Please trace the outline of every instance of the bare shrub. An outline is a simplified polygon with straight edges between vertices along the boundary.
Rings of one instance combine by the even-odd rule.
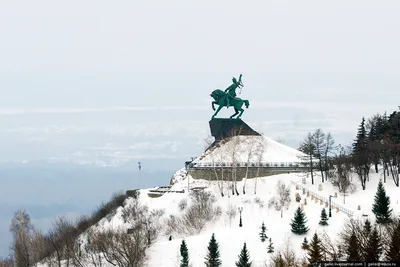
[[[260,208],[264,208],[264,201],[262,201],[259,197],[255,197],[254,199],[254,203],[258,204]]]
[[[122,206],[123,208],[126,199],[128,198],[128,195],[127,195],[123,193],[114,193],[111,198],[109,202],[100,204],[99,208],[96,210],[92,216],[91,223],[91,225],[93,225],[100,221],[100,220],[104,218],[108,218],[109,221],[113,215],[114,216],[116,211],[118,207]]]
[[[337,261],[342,260],[343,254],[340,244],[338,244],[334,241],[325,233],[320,236],[321,244],[322,251],[325,256],[325,260],[330,261]]]
[[[165,211],[162,209],[157,209],[146,213],[145,215],[133,224],[134,228],[139,226],[140,225],[145,234],[147,242],[147,245],[150,246],[158,236],[159,232],[161,228],[161,223],[160,218],[164,215]]]
[[[110,230],[94,233],[91,240],[91,249],[99,254],[107,262],[114,266],[123,267],[127,266],[134,267],[140,267],[144,265],[146,258],[146,251],[147,247],[146,236],[146,232],[141,224],[137,224],[128,235],[125,229]],[[100,262],[94,258],[92,262]]]
[[[0,267],[14,267],[14,262],[12,258],[11,257],[3,258],[0,257]]]
[[[192,235],[200,233],[204,228],[208,222],[213,221],[221,215],[221,210],[219,207],[215,207],[214,204],[216,201],[214,196],[209,192],[201,191],[191,193],[192,205],[189,206],[181,217],[171,216],[166,222],[166,232],[171,233],[175,232],[181,234]]]
[[[71,258],[73,251],[74,243],[77,237],[76,229],[71,221],[64,217],[58,217],[54,223],[53,228],[49,231],[47,236],[45,239],[47,246],[51,247],[55,255],[56,263],[57,261],[58,266],[61,266],[61,262],[65,261],[64,265],[69,266]]]
[[[283,216],[283,210],[288,208],[291,202],[290,193],[291,192],[290,187],[280,180],[278,183],[277,188],[277,193],[278,195],[271,198],[268,204],[268,208],[274,207],[277,211],[281,211],[281,219]]]
[[[178,204],[179,209],[182,211],[186,208],[188,203],[187,204],[187,199],[185,198],[186,199],[182,199]]]
[[[246,199],[243,200],[243,203],[246,204],[250,204],[251,202],[251,200],[246,198]]]
[[[268,265],[267,264],[264,266],[273,267],[298,267],[309,266],[309,265],[306,259],[303,259],[296,257],[294,250],[292,248],[293,246],[289,240],[285,241],[285,246],[283,250],[279,250],[277,251],[271,256],[270,261]]]
[[[130,201],[128,205],[126,205],[124,209],[122,211],[122,215],[121,215],[125,223],[128,223],[126,222],[131,221],[132,222],[137,220],[144,216],[148,211],[148,207],[144,205],[141,205],[138,199],[134,198]]]
[[[236,217],[237,213],[237,207],[231,204],[229,204],[227,210],[225,212],[226,216],[228,217],[230,226],[231,226],[232,220]]]

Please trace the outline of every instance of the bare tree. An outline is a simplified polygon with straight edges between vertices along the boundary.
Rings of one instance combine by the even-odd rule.
[[[293,243],[292,245],[290,241],[288,238],[285,242],[284,247],[282,250],[277,251],[271,256],[270,261],[268,267],[299,267],[308,266],[308,262],[306,262],[306,258],[302,259],[296,256],[295,252],[293,249]],[[267,266],[266,263],[265,266]]]
[[[332,161],[333,167],[334,165],[334,170],[332,174],[331,181],[333,185],[338,187],[340,193],[343,193],[343,201],[345,205],[345,197],[349,190],[351,191],[352,184],[350,180],[352,173],[352,161],[350,153],[345,151],[343,147],[340,146],[339,155],[333,157]]]
[[[225,147],[220,144],[214,144],[214,142],[211,138],[206,138],[208,139],[205,139],[206,146],[208,150],[207,157],[211,162],[212,167],[214,174],[215,179],[217,183],[221,196],[224,197],[223,181],[223,175],[224,167],[222,163],[224,151]],[[218,168],[219,166],[220,170],[221,177],[219,177],[218,172]],[[213,143],[215,147],[211,147]]]
[[[254,194],[258,193],[257,192],[257,186],[260,169],[263,159],[265,151],[266,151],[267,147],[266,143],[264,138],[259,138],[258,141],[255,154],[256,155],[257,167],[257,171],[255,179],[254,188]]]
[[[18,210],[15,214],[11,222],[10,229],[11,234],[12,232],[13,238],[12,251],[14,255],[15,259],[15,264],[20,267],[29,267],[33,264],[32,253],[32,237],[34,229],[29,214],[24,210]]]
[[[46,235],[46,240],[47,244],[51,247],[54,252],[56,261],[58,266],[60,267],[63,265],[68,267],[70,264],[71,257],[73,254],[74,244],[77,237],[76,229],[71,221],[65,217],[62,216],[57,218],[53,225],[52,229],[50,229],[47,236]],[[65,262],[62,264],[63,260]]]
[[[243,183],[243,187],[242,190],[244,195],[246,192],[246,184],[248,176],[249,168],[250,164],[251,165],[253,164],[251,162],[255,159],[253,159],[257,152],[257,144],[258,146],[257,138],[252,136],[250,136],[246,138],[245,143],[245,151],[247,159],[246,164],[246,171]]]
[[[138,221],[134,223],[134,225],[141,224],[141,226],[145,234],[147,245],[150,246],[154,241],[156,239],[161,228],[161,223],[160,219],[163,215],[165,211],[162,209],[156,209],[151,211],[143,217]]]
[[[121,267],[139,267],[144,265],[146,259],[147,241],[145,235],[146,231],[142,228],[143,224],[138,224],[131,228],[131,233],[127,234],[126,229],[119,228],[119,229],[108,230],[96,233],[93,237],[92,243],[96,252],[97,250],[105,260],[111,265]],[[96,260],[95,263],[100,262]]]
[[[283,181],[279,180],[277,187],[277,196],[272,197],[269,202],[268,207],[270,208],[273,206],[277,211],[281,211],[281,219],[283,216],[283,210],[285,209],[287,210],[291,202],[291,200],[290,196],[291,192],[290,187],[286,185]]]
[[[313,134],[309,133],[305,139],[301,144],[299,148],[299,150],[305,154],[307,155],[305,156],[300,156],[300,159],[302,163],[307,169],[307,175],[310,174],[311,178],[312,184],[314,184],[315,159],[316,153],[316,149]]]
[[[320,234],[321,245],[322,251],[325,256],[325,260],[333,261],[337,261],[341,260],[342,255],[341,247],[334,241],[324,232],[321,236]]]
[[[241,153],[240,148],[241,138],[238,136],[233,135],[226,144],[228,152],[229,152],[229,156],[231,163],[231,187],[232,195],[237,194],[235,195],[239,195],[237,188],[236,174],[238,161],[238,156],[239,158]]]
[[[328,177],[329,169],[330,164],[329,163],[330,156],[329,155],[333,153],[336,148],[334,139],[333,138],[330,132],[326,134],[325,143],[324,158],[323,156],[324,164],[325,176]]]
[[[0,257],[0,267],[12,267],[16,266],[14,264],[14,260],[10,257],[4,258]]]
[[[315,150],[315,155],[318,160],[318,168],[321,174],[322,183],[324,183],[324,158],[324,154],[326,149],[326,145],[325,140],[326,137],[322,130],[319,127],[313,134],[313,139]]]

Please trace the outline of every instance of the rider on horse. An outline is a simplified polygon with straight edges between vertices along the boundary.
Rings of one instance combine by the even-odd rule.
[[[238,82],[237,80],[234,76],[232,80],[233,82],[232,86],[231,84],[227,89],[225,89],[227,105],[227,108],[229,108],[230,104],[230,100],[235,99],[236,97],[236,89],[242,87],[243,87],[243,85],[241,81],[242,74],[240,74]]]

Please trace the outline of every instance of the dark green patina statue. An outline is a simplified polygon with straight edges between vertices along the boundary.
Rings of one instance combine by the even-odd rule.
[[[249,100],[244,100],[237,98],[236,89],[244,87],[241,79],[243,74],[240,74],[238,81],[234,76],[232,80],[233,82],[229,87],[223,91],[219,89],[214,90],[210,95],[215,101],[212,102],[212,107],[215,112],[212,118],[212,120],[225,105],[228,108],[233,105],[235,112],[230,118],[233,119],[237,114],[238,116],[234,119],[239,119],[245,110],[242,107],[244,103],[247,109],[249,106]],[[220,105],[216,111],[215,104]]]

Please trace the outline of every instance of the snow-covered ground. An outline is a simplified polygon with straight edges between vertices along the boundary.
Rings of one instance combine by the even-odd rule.
[[[186,240],[189,251],[191,266],[196,267],[204,266],[204,259],[207,253],[207,246],[213,232],[219,244],[222,262],[222,266],[229,267],[234,266],[244,242],[246,242],[253,262],[253,267],[263,266],[268,261],[271,254],[266,253],[269,242],[261,242],[259,237],[260,227],[263,221],[267,228],[267,235],[272,241],[276,250],[282,249],[289,242],[296,253],[300,256],[304,254],[301,244],[305,236],[309,241],[315,232],[322,234],[327,233],[334,241],[350,216],[361,218],[367,215],[371,220],[375,219],[371,210],[378,182],[382,177],[382,173],[372,173],[364,191],[355,175],[352,180],[356,187],[355,192],[348,194],[344,204],[343,197],[329,181],[321,184],[321,177],[316,174],[314,185],[306,174],[294,173],[283,174],[240,181],[236,184],[241,195],[230,195],[228,188],[228,181],[223,184],[225,196],[221,196],[217,181],[196,180],[186,175],[185,168],[177,171],[171,181],[173,185],[170,189],[176,193],[166,193],[158,197],[149,196],[150,189],[142,189],[138,198],[141,204],[147,205],[150,210],[163,209],[165,213],[160,219],[161,223],[171,215],[179,217],[182,213],[179,207],[180,202],[185,199],[190,203],[190,197],[188,188],[204,187],[215,196],[214,205],[221,209],[221,216],[209,224],[198,234],[193,235],[173,234],[173,239],[169,240],[169,234],[160,234],[158,238],[148,249],[148,266],[155,267],[179,266],[180,254],[179,249],[182,239]],[[262,160],[268,162],[297,162],[302,153],[263,136],[240,143],[239,156],[246,163],[249,145],[257,141],[265,142],[266,146]],[[282,219],[280,211],[268,207],[269,200],[277,195],[277,185],[280,180],[291,187],[291,203],[284,212]],[[129,227],[128,223],[124,223],[122,217],[123,209],[129,208],[134,202],[134,198],[128,198],[124,208],[118,208],[114,216],[102,219],[94,228],[100,229]],[[292,233],[290,223],[298,206],[302,206],[307,217],[309,230],[307,234],[299,236]],[[400,214],[400,188],[395,187],[393,181],[389,177],[384,185],[391,200],[391,205],[395,214]],[[319,226],[321,210],[324,206],[328,212],[327,203],[329,195],[335,195],[337,192],[338,198],[332,198],[332,217],[328,220],[329,226]],[[219,148],[207,152],[194,161],[199,162],[206,162],[221,156],[226,159],[225,155],[215,155],[227,151],[227,143]],[[239,227],[239,211],[231,221],[225,211],[232,207],[236,210],[243,207],[242,218],[244,227]],[[298,192],[301,196],[301,201],[296,203],[295,196]],[[242,194],[243,184],[246,183],[246,194]],[[257,182],[257,189],[256,194],[254,189]],[[307,205],[303,205],[306,198]]]
[[[349,217],[344,212],[333,210],[327,226],[319,226],[321,209],[326,206],[324,202],[321,206],[320,200],[311,200],[311,196],[303,195],[303,189],[296,190],[296,183],[301,184],[305,174],[296,174],[292,173],[258,178],[257,187],[257,194],[254,194],[255,179],[248,179],[246,186],[246,194],[228,196],[227,187],[225,196],[221,197],[216,181],[194,180],[189,177],[189,187],[205,186],[218,199],[214,204],[222,209],[222,215],[217,221],[209,224],[200,234],[191,236],[173,236],[172,241],[167,240],[169,236],[161,235],[155,243],[148,250],[149,259],[148,266],[156,267],[163,266],[179,266],[179,249],[182,239],[186,240],[188,247],[192,267],[204,266],[204,258],[207,253],[207,246],[213,232],[221,248],[220,249],[223,266],[234,266],[244,242],[247,244],[255,267],[262,266],[268,261],[270,256],[267,252],[268,242],[261,242],[259,237],[260,227],[263,221],[267,228],[267,236],[271,237],[276,249],[282,248],[289,239],[294,250],[301,256],[304,252],[301,248],[301,244],[305,236],[309,241],[314,233],[326,233],[335,240],[344,223]],[[338,199],[332,198],[333,202],[353,212],[355,216],[359,216],[363,213],[370,213],[371,208],[379,179],[382,175],[372,173],[366,191],[362,190],[355,176],[352,181],[357,185],[357,191],[347,196],[345,205],[340,194]],[[151,209],[165,209],[165,216],[172,214],[176,215],[180,213],[178,205],[181,200],[189,197],[187,193],[167,193],[157,198],[147,197],[148,190],[141,190],[140,200],[143,204],[147,204]],[[291,186],[292,201],[288,209],[284,211],[282,219],[280,216],[280,212],[268,207],[268,202],[276,193],[276,186],[280,180]],[[307,204],[303,207],[308,219],[307,225],[310,229],[306,235],[299,236],[291,233],[290,222],[297,207],[304,202],[304,198],[307,198]],[[318,190],[322,180],[317,175],[314,186],[308,177],[303,186],[312,193],[315,193],[324,198],[334,194],[338,190],[328,182],[323,183],[322,190]],[[385,188],[392,201],[392,206],[395,213],[400,213],[400,205],[398,204],[400,188],[395,187],[393,181],[388,178]],[[99,228],[118,227],[123,225],[121,217],[122,207],[110,221],[103,219],[100,223]],[[236,208],[243,207],[242,217],[243,221],[243,227],[239,227],[239,212],[231,222],[225,212],[231,204]],[[178,170],[176,182],[171,189],[176,190],[188,189],[188,180],[182,176],[183,170]],[[295,201],[295,192],[300,192],[302,199],[300,203]],[[238,188],[241,193],[243,182],[238,182]],[[361,205],[362,211],[357,210],[357,205]]]
[[[298,163],[302,161],[302,157],[306,156],[305,154],[295,149],[280,143],[266,136],[236,136],[224,143],[222,142],[219,147],[215,147],[206,151],[205,153],[194,160],[193,163],[195,163],[199,166],[221,162],[232,163],[232,154],[235,153],[235,161],[239,163],[256,163],[267,164],[265,163],[273,164],[277,163],[279,165],[282,163],[286,165],[290,163],[293,164]]]

